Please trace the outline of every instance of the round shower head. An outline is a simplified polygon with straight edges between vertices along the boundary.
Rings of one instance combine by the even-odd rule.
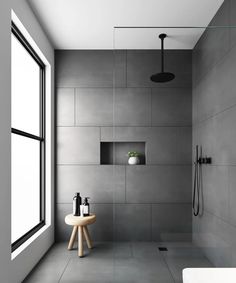
[[[154,74],[150,77],[151,81],[158,83],[162,83],[170,81],[174,79],[175,77],[176,76],[172,73],[168,72],[163,72],[155,74]]]
[[[168,82],[174,79],[175,77],[176,76],[172,73],[168,72],[164,72],[164,39],[168,36],[165,34],[160,34],[159,37],[161,40],[161,72],[159,73],[154,74],[150,77],[151,81],[155,82],[156,83],[163,83]]]

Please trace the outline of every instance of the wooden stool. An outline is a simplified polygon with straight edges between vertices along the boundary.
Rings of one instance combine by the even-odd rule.
[[[90,214],[90,216],[83,217],[79,216],[75,216],[72,214],[70,214],[65,217],[65,223],[69,225],[73,226],[73,228],[68,247],[68,250],[71,250],[73,247],[75,239],[78,232],[78,255],[79,257],[83,257],[83,234],[85,238],[87,243],[88,248],[91,249],[92,247],[92,243],[88,230],[87,225],[89,225],[95,222],[96,220],[96,215],[94,214]]]

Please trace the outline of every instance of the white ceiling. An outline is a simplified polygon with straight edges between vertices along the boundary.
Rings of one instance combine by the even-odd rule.
[[[114,26],[136,26],[181,27],[198,26],[202,27],[207,26],[223,2],[223,0],[28,0],[28,1],[56,49],[155,49],[160,47],[160,43],[158,37],[159,33],[166,32],[168,36],[165,42],[165,47],[169,49],[192,49],[204,30],[191,28],[185,29],[181,28],[135,29],[114,29]]]

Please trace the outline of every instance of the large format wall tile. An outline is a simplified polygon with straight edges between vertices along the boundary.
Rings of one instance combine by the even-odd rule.
[[[162,84],[155,83],[150,80],[150,77],[152,74],[160,72],[161,66],[160,51],[154,50],[127,50],[127,86],[130,87],[191,87],[191,50],[166,50],[165,55],[165,69],[166,71],[174,73],[176,76],[173,81]]]
[[[74,89],[72,88],[57,88],[56,92],[57,98],[57,126],[73,126],[75,125],[75,121],[74,102],[75,99],[74,94]]]
[[[217,216],[227,221],[228,221],[229,215],[228,203],[229,199],[228,182],[228,170],[227,166],[204,166],[201,171],[202,173],[202,189],[203,193],[204,205],[203,209],[208,211]]]
[[[114,125],[119,126],[151,126],[151,90],[147,88],[115,88],[114,115]]]
[[[228,226],[229,228],[229,242],[231,254],[230,259],[230,266],[235,268],[236,266],[236,230],[235,226],[228,225],[230,226]]]
[[[198,106],[198,95],[197,86],[193,86],[192,89],[192,126],[193,126],[198,123],[198,115],[199,111]]]
[[[92,203],[123,203],[125,200],[125,166],[93,165],[71,165],[67,166],[61,165],[63,166],[58,166],[57,173],[58,178],[57,179],[58,186],[57,195],[57,203],[66,203],[71,202],[75,192],[80,192],[83,197],[87,196],[91,198],[90,201]]]
[[[207,28],[196,45],[193,51],[193,79],[195,82],[199,80],[214,66],[222,59],[229,49],[230,37],[229,28],[225,28],[229,26],[229,1],[227,0],[222,5],[211,22],[210,24],[213,28]]]
[[[203,145],[203,154],[205,154],[212,157],[212,161],[214,165],[236,165],[236,153],[235,149],[236,139],[236,133],[235,129],[236,119],[236,107],[233,107],[199,124],[197,128],[197,132],[198,132],[197,136],[198,144]]]
[[[147,166],[140,165],[136,166],[126,166],[126,201],[129,203],[172,203],[191,202],[191,166],[166,166],[168,165],[160,166]]]
[[[113,88],[76,88],[76,125],[83,126],[113,126]]]
[[[96,214],[96,222],[92,225],[89,226],[89,229],[91,232],[92,239],[95,241],[112,241],[114,238],[114,224],[115,226],[114,219],[114,206],[111,204],[91,204],[91,212]]]
[[[152,115],[152,126],[190,126],[192,123],[192,110],[191,112],[192,104],[192,99],[191,88],[156,88],[152,90],[152,107],[151,111]]]
[[[229,15],[229,19],[230,19],[229,23],[230,29],[229,28],[230,34],[230,47],[234,46],[236,43],[236,12],[236,1],[234,0],[228,0],[229,4],[230,2],[229,9],[230,7]]]
[[[194,237],[194,241],[197,245],[201,247],[206,255],[210,260],[216,267],[228,267],[232,266],[231,257],[232,259],[232,254],[231,245],[232,239],[231,237],[236,235],[230,235],[231,230],[232,232],[232,227],[226,222],[217,217],[212,214],[205,211],[201,218],[194,218],[193,223],[194,231],[193,229]]]
[[[97,218],[94,224],[88,226],[89,232],[90,230],[91,238],[95,241],[113,241],[113,208],[112,204],[91,204],[91,213],[95,213]],[[72,226],[67,225],[64,220],[66,215],[72,213],[72,201],[71,204],[57,204],[56,209],[57,213],[56,214],[56,241],[69,241],[72,230]]]
[[[114,239],[120,241],[151,241],[151,206],[146,204],[116,204],[115,207],[115,224],[114,229],[115,237]]]
[[[196,96],[196,106],[197,111],[195,120],[199,122],[204,120],[236,104],[235,87],[235,79],[234,75],[236,71],[236,45],[216,66],[212,68],[208,74],[202,78],[200,82],[194,86],[193,90],[194,96]]]
[[[152,204],[152,241],[187,241],[191,240],[192,223],[191,218],[191,204],[186,204],[180,203],[182,204]]]
[[[147,154],[146,161],[147,159],[147,164],[191,164],[191,149],[192,131],[192,127],[154,127],[150,129],[146,150]]]
[[[200,225],[200,236],[201,240],[200,245],[204,250],[207,256],[213,264],[217,267],[231,267],[236,268],[236,228],[228,223],[213,215],[209,213],[205,213],[203,217],[203,221],[201,221]]]
[[[126,85],[126,71],[125,64],[126,56],[125,51],[100,50],[73,50],[69,51],[61,50],[57,50],[55,54],[56,58],[56,85],[62,87],[109,87],[118,86],[122,87]]]
[[[100,129],[97,127],[58,127],[57,134],[57,164],[100,164]]]
[[[215,117],[216,131],[216,135],[215,137],[217,141],[217,150],[214,154],[221,164],[227,164],[236,165],[236,133],[235,129],[236,121],[236,107],[234,107],[228,110],[227,110],[216,116]]]
[[[232,225],[236,227],[236,189],[236,166],[229,166],[228,169],[228,177],[229,195],[229,202],[228,206],[229,212],[229,223]],[[235,254],[235,258],[236,260],[236,256]],[[236,253],[236,250],[235,251]]]
[[[57,204],[55,207],[56,212],[55,217],[55,228],[56,226],[55,233],[55,237],[56,241],[69,241],[72,230],[72,227],[67,225],[65,222],[65,216],[72,213],[72,202],[69,204]]]

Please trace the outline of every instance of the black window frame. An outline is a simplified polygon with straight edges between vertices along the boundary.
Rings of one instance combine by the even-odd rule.
[[[39,114],[40,112],[40,129],[39,136],[23,131],[19,129],[11,128],[11,134],[19,135],[31,139],[40,141],[40,152],[39,150],[40,158],[40,216],[39,223],[34,227],[14,242],[11,244],[11,248],[12,252],[14,251],[26,241],[34,234],[45,225],[45,154],[46,150],[45,139],[45,78],[46,66],[32,47],[18,28],[12,21],[11,23],[11,32],[17,39],[29,54],[35,61],[38,65],[40,69],[40,101],[39,105],[40,109]]]

